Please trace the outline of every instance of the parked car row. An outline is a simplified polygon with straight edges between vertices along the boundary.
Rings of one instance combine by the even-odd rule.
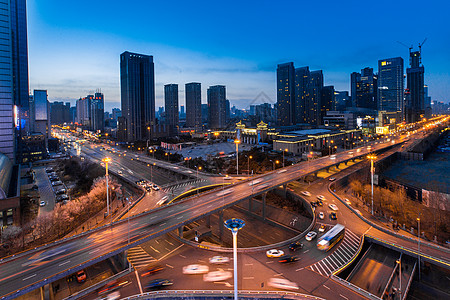
[[[67,191],[64,186],[63,182],[62,182],[57,174],[52,167],[48,167],[50,168],[46,168],[46,172],[49,180],[50,180],[53,190],[54,194],[56,195],[56,199],[55,199],[57,203],[70,200],[69,199],[69,197],[66,193]]]

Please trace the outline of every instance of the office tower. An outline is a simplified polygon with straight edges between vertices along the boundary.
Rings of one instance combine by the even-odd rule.
[[[306,113],[309,94],[308,88],[310,84],[310,74],[309,67],[305,67],[297,68],[295,70],[295,123],[307,123]]]
[[[367,67],[361,70],[361,74],[354,72],[351,75],[351,83],[352,93],[352,97],[353,107],[372,109],[377,110],[377,76],[373,72],[373,68]]]
[[[209,129],[221,129],[225,128],[227,124],[226,122],[227,116],[226,109],[227,105],[226,94],[226,87],[222,85],[218,85],[214,86],[210,86],[207,91],[208,115],[208,123]]]
[[[124,140],[130,142],[141,140],[146,140],[151,137],[152,128],[155,124],[155,88],[154,69],[153,56],[138,54],[129,52],[125,52],[120,55],[121,106],[122,114],[124,123],[122,129],[126,132],[122,135]]]
[[[91,118],[90,120],[91,112],[91,102],[94,97],[93,95],[88,95],[88,96],[81,98],[76,101],[77,113],[76,123],[86,129],[90,129],[91,125]]]
[[[45,141],[45,147],[48,148],[48,139],[51,138],[51,129],[49,117],[50,115],[48,99],[47,90],[34,90],[33,102],[29,104],[33,106],[31,110],[34,113],[31,116],[33,126],[31,129],[32,132],[39,133],[44,135]]]
[[[231,119],[231,115],[230,102],[227,98],[225,101],[225,125],[229,123]]]
[[[201,83],[192,82],[185,85],[185,91],[186,113],[186,127],[191,128],[195,128],[196,131],[200,130],[202,125],[201,96]]]
[[[121,115],[121,110],[117,108],[113,108],[112,111],[112,119],[117,120],[119,116],[120,117]]]
[[[378,61],[378,100],[377,102],[378,110],[391,112],[396,111],[400,111],[404,112],[404,91],[403,68],[403,60],[400,56],[395,58],[391,58]]]
[[[100,131],[104,131],[104,122],[105,118],[104,113],[104,97],[103,93],[99,92],[96,92],[90,101],[91,102],[90,113],[89,120],[90,118],[90,130],[91,130],[95,132]]]
[[[352,107],[357,107],[356,104],[357,87],[357,83],[360,82],[361,78],[361,74],[357,72],[352,72],[351,75],[351,84],[350,89],[351,93]]]
[[[166,126],[167,124],[168,132],[169,136],[174,136],[178,134],[179,115],[178,104],[178,84],[168,84],[164,86],[165,112],[166,110],[165,121]]]
[[[290,126],[296,124],[295,117],[295,73],[293,61],[288,63],[280,64],[277,67],[277,119],[278,126]]]
[[[407,89],[405,113],[406,121],[408,123],[416,122],[422,119],[425,115],[426,103],[425,105],[424,76],[424,67],[421,62],[421,51],[410,52],[410,68],[406,68],[407,78]]]
[[[338,111],[342,111],[346,110],[347,107],[351,107],[351,97],[349,97],[349,95],[348,91],[335,91],[335,106],[334,110]]]
[[[28,83],[28,66],[27,43],[26,0],[0,0],[0,5],[2,8],[2,13],[0,19],[2,26],[2,35],[0,51],[0,66],[2,77],[0,84],[1,91],[0,96],[0,152],[4,154],[14,162],[16,146],[15,127],[17,130],[19,142],[20,136],[24,135],[29,127],[29,106]],[[20,157],[20,145],[16,149]]]
[[[335,109],[335,91],[334,86],[324,86],[322,90],[321,98],[320,115],[320,121],[322,126],[323,124],[323,120],[325,116],[326,116],[328,111],[334,111]]]
[[[254,106],[256,120],[258,123],[262,121],[267,124],[275,122],[274,117],[275,117],[274,110],[271,104],[267,103],[265,103],[258,105]]]
[[[65,123],[69,123],[71,122],[70,109],[70,103],[66,103],[60,102],[54,101],[56,102],[50,103],[50,119],[51,125],[61,125]]]
[[[208,104],[201,104],[202,123],[203,124],[209,124],[209,111]]]
[[[321,104],[322,90],[324,85],[323,74],[322,70],[318,70],[316,71],[310,71],[310,79],[309,83],[308,92],[309,96],[306,103],[306,111],[305,109],[306,119],[307,123],[313,125],[322,125],[321,110]]]

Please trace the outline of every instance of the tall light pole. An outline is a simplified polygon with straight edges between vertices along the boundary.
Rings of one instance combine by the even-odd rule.
[[[420,211],[419,213],[419,217],[417,218],[418,224],[418,266],[419,282],[421,278],[420,271]]]
[[[147,127],[148,131],[148,137],[147,142],[146,153],[149,149],[149,145],[150,135],[150,126]]]
[[[372,210],[372,216],[374,212],[373,211],[374,206],[373,202],[374,194],[373,190],[374,174],[374,170],[373,161],[377,159],[378,158],[374,155],[368,155],[367,157],[371,162],[371,192]]]
[[[399,286],[400,296],[400,300],[402,299],[402,280],[401,276],[402,278],[401,267],[401,256],[396,262],[399,266]]]
[[[236,139],[235,138],[234,142],[236,145],[236,166],[237,172],[236,170],[237,174],[236,172],[237,176],[239,174],[238,170],[239,172],[239,166],[238,166],[239,164],[238,159],[239,153],[238,146],[240,142],[240,140]]]
[[[199,185],[198,174],[199,170],[203,169],[202,168],[201,166],[197,166],[197,195],[199,195]]]
[[[225,227],[229,229],[232,233],[233,237],[233,249],[234,271],[234,300],[238,300],[238,290],[237,269],[237,232],[245,226],[245,222],[243,220],[235,218],[233,218],[224,222]]]
[[[249,162],[250,164],[250,159],[252,159],[252,156],[251,155],[247,157],[248,159],[248,174],[250,177],[250,169]]]
[[[107,216],[111,215],[110,214],[109,205],[109,185],[108,176],[109,178],[108,171],[108,164],[111,160],[111,158],[107,157],[101,160],[105,163],[106,175],[106,189],[107,207]]]
[[[127,235],[128,241],[128,246],[130,243],[130,226],[129,219],[130,217],[129,210],[131,203],[128,198],[128,197],[126,198],[127,204],[127,223],[128,231]],[[129,261],[129,272],[131,272],[131,264]]]
[[[288,152],[288,149],[284,149],[283,154],[283,163],[282,164],[284,169],[285,165],[285,152]]]

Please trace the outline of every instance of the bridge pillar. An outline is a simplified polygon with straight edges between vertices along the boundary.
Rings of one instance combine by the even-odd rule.
[[[183,233],[184,225],[179,227],[178,228],[178,233],[180,238],[183,238]]]
[[[345,161],[344,163],[346,167],[347,165],[348,161]]]
[[[208,215],[204,218],[206,218],[206,226],[209,228],[211,228],[211,215]]]
[[[262,194],[262,217],[264,221],[266,218],[266,200],[267,192]]]
[[[219,216],[219,240],[222,241],[224,224],[223,219],[223,210],[220,210],[218,214]]]

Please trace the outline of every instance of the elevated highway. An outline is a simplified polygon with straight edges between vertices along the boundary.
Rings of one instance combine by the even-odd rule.
[[[10,299],[70,274],[109,257],[113,256],[139,244],[173,230],[202,217],[234,205],[238,202],[263,193],[269,190],[323,169],[366,155],[370,152],[383,150],[404,142],[404,139],[399,138],[394,142],[372,144],[370,149],[366,147],[336,154],[333,158],[325,157],[308,162],[304,162],[278,170],[237,183],[219,190],[215,190],[166,206],[85,233],[6,258],[0,261],[0,299]]]

